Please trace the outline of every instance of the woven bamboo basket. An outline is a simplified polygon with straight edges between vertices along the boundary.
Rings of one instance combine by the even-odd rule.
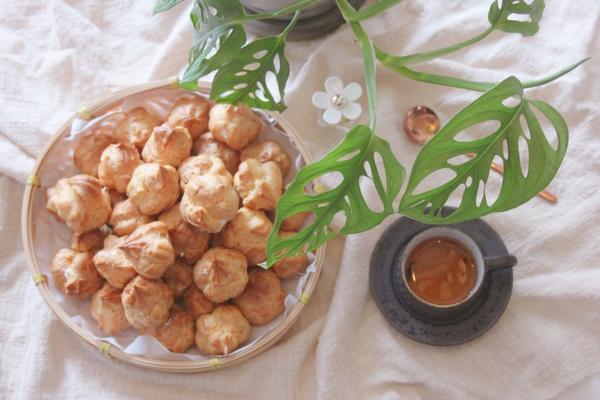
[[[319,248],[316,252],[314,272],[310,273],[304,285],[299,301],[289,309],[280,324],[248,346],[241,348],[229,355],[210,358],[199,361],[168,361],[127,353],[102,340],[98,340],[86,330],[74,322],[53,296],[49,289],[51,284],[43,273],[35,251],[35,244],[33,218],[33,207],[36,196],[45,196],[44,190],[41,190],[40,173],[44,169],[49,153],[61,138],[68,134],[73,121],[77,118],[89,119],[95,115],[100,115],[115,107],[121,101],[129,96],[160,88],[176,87],[177,79],[171,79],[134,86],[111,94],[83,108],[66,121],[51,138],[38,158],[28,179],[23,199],[21,220],[23,244],[33,281],[48,305],[56,315],[69,329],[110,358],[126,362],[141,367],[165,372],[184,373],[211,371],[231,366],[248,360],[266,350],[277,342],[292,326],[309,300],[321,272],[326,247]],[[305,164],[311,163],[311,156],[297,132],[282,115],[274,111],[266,114],[275,121],[277,127],[281,129],[301,155]],[[210,84],[201,84],[198,91],[205,94],[209,92]]]

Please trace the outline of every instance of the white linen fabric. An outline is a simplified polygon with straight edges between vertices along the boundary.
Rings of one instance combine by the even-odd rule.
[[[503,236],[509,250],[518,257],[512,301],[498,324],[480,339],[453,348],[437,348],[416,343],[395,331],[379,313],[368,291],[369,256],[379,235],[396,217],[391,217],[374,231],[331,242],[325,269],[311,302],[293,329],[272,349],[242,365],[208,374],[180,375],[151,372],[108,359],[69,332],[46,306],[31,280],[21,245],[19,215],[24,180],[45,143],[58,126],[85,103],[116,89],[178,74],[185,63],[191,32],[186,5],[159,16],[151,16],[152,3],[132,0],[110,1],[25,0],[0,4],[0,398],[102,398],[307,399],[549,399],[582,382],[590,388],[590,379],[600,373],[600,271],[597,267],[600,214],[600,198],[596,193],[600,176],[600,142],[598,137],[600,93],[599,67],[596,59],[551,85],[531,91],[531,95],[549,102],[562,112],[571,128],[571,143],[563,167],[549,189],[561,198],[556,206],[536,199],[513,211],[484,218]],[[527,80],[548,74],[585,56],[600,57],[600,2],[587,0],[566,1],[548,0],[540,31],[535,37],[498,33],[470,48],[419,69],[481,80],[499,80],[513,73]],[[322,89],[326,77],[337,74],[345,83],[362,81],[362,60],[348,28],[344,27],[320,40],[289,44],[287,51],[293,71],[288,90],[286,116],[298,129],[317,158],[324,154],[343,137],[341,131],[316,124],[321,112],[311,105],[311,94]],[[486,28],[488,1],[449,0],[442,2],[409,0],[364,24],[378,45],[391,52],[404,54],[439,47],[473,36]],[[388,140],[400,161],[409,169],[419,149],[402,134],[402,115],[407,108],[421,103],[433,107],[444,121],[478,95],[474,93],[412,82],[380,67],[378,71],[378,133]]]

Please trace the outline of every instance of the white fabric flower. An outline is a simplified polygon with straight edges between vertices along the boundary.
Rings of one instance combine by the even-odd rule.
[[[362,112],[362,108],[360,104],[355,102],[362,94],[362,87],[357,83],[353,82],[344,87],[342,80],[336,76],[331,76],[326,79],[325,84],[325,88],[326,92],[315,92],[312,97],[312,102],[315,107],[325,110],[323,114],[323,119],[327,124],[336,125],[340,123],[343,117],[349,120],[355,120],[359,118]]]

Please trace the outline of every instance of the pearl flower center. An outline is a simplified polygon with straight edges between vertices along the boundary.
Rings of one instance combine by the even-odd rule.
[[[345,97],[339,94],[336,95],[331,98],[331,103],[335,108],[339,109],[346,105],[347,101]]]

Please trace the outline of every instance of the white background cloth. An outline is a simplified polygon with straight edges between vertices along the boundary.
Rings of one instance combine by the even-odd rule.
[[[272,349],[243,365],[210,374],[176,375],[147,371],[107,359],[68,331],[49,310],[31,281],[21,246],[19,216],[24,180],[47,139],[63,121],[83,105],[112,90],[174,75],[184,66],[191,33],[187,9],[181,6],[165,15],[151,16],[152,1],[120,1],[25,0],[0,4],[0,397],[13,398],[132,398],[279,399],[283,398],[324,399],[549,399],[578,384],[595,385],[589,378],[600,373],[600,286],[599,251],[600,200],[597,191],[600,175],[599,105],[600,3],[592,0],[563,1],[548,0],[540,31],[535,37],[496,33],[480,44],[421,68],[425,70],[483,80],[499,80],[513,73],[525,79],[543,76],[588,55],[597,58],[555,83],[530,93],[561,110],[571,129],[571,144],[562,168],[549,189],[561,198],[553,206],[537,199],[511,212],[485,217],[501,234],[511,252],[519,258],[512,299],[504,316],[490,332],[472,343],[452,348],[434,348],[411,341],[390,327],[376,308],[368,289],[368,259],[378,237],[395,216],[373,231],[331,243],[325,270],[309,306],[291,331]],[[317,126],[318,113],[309,99],[329,75],[339,75],[346,82],[362,82],[362,61],[347,26],[322,40],[290,44],[286,50],[294,71],[289,85],[287,117],[295,124],[316,156],[321,156],[342,137],[339,131]],[[489,1],[448,0],[443,2],[409,0],[365,24],[377,43],[390,52],[403,54],[447,45],[485,30]],[[412,82],[384,69],[378,69],[378,132],[391,143],[400,161],[409,169],[419,148],[406,140],[401,129],[403,111],[422,103],[436,109],[444,122],[477,94]]]

